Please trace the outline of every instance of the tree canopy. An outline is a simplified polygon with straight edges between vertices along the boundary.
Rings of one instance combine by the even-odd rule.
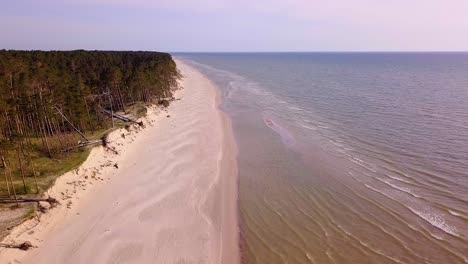
[[[155,103],[164,98],[172,98],[173,91],[178,88],[178,81],[180,75],[170,54],[155,52],[91,51],[78,50],[74,51],[26,51],[0,50],[0,159],[0,169],[5,175],[5,189],[0,184],[0,195],[4,191],[14,190],[15,182],[21,181],[24,188],[23,193],[28,193],[28,183],[33,176],[60,172],[69,169],[84,160],[85,156],[73,153],[80,136],[98,131],[106,131],[111,125],[109,112],[125,111],[135,105]],[[53,168],[47,164],[55,164]]]
[[[172,90],[176,87],[179,74],[170,54],[154,52],[82,51],[14,51],[0,50],[0,128],[3,138],[10,138],[21,134],[22,129],[30,129],[38,124],[26,120],[40,121],[54,112],[53,107],[57,107],[69,117],[70,121],[82,130],[94,129],[102,125],[99,108],[125,109],[125,106],[137,102],[143,102],[148,103],[156,99],[172,96]],[[61,129],[69,129],[66,125]]]

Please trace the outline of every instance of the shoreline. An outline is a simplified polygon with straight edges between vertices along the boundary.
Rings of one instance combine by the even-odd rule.
[[[179,60],[175,60],[183,75],[188,75],[182,81],[184,89],[176,92],[175,97],[182,100],[173,101],[166,112],[149,107],[145,129],[126,132],[124,128],[113,132],[108,136],[119,155],[107,152],[101,147],[94,148],[84,163],[77,169],[60,176],[47,193],[58,198],[62,204],[36,219],[29,220],[14,228],[3,241],[20,243],[28,240],[38,247],[28,251],[0,248],[0,262],[4,263],[60,263],[61,259],[71,263],[81,263],[85,261],[119,261],[139,263],[152,263],[156,259],[163,262],[190,261],[201,261],[205,263],[239,263],[239,234],[237,214],[237,168],[236,159],[237,151],[228,117],[218,108],[220,101],[219,91],[204,75]],[[206,129],[217,125],[215,131],[208,133]],[[196,122],[191,121],[182,115],[191,116]],[[185,95],[198,98],[185,100]],[[213,100],[209,105],[207,99]],[[174,138],[169,137],[174,132]]]
[[[223,194],[223,201],[221,202],[223,211],[220,215],[224,216],[222,223],[222,229],[228,229],[226,233],[221,235],[222,242],[221,245],[222,246],[221,253],[218,263],[229,264],[227,263],[237,264],[241,264],[240,245],[240,227],[238,199],[238,191],[239,185],[237,157],[239,151],[235,142],[232,121],[226,112],[225,112],[219,108],[222,103],[222,92],[208,79],[210,83],[214,86],[216,95],[216,105],[222,121],[223,130],[223,156],[221,160],[221,175],[228,175],[231,177],[222,177],[221,179],[225,181]],[[229,230],[229,228],[234,228],[234,230]]]

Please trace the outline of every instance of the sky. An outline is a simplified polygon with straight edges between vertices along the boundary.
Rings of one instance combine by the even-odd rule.
[[[76,49],[99,50],[152,50],[172,52],[224,52],[327,51],[468,51],[468,0],[243,0],[1,0],[0,11],[0,49],[16,49],[67,50]]]

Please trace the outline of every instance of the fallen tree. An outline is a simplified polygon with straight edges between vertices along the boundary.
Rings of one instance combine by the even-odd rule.
[[[125,122],[129,122],[137,124],[140,126],[144,126],[143,121],[139,121],[139,122],[135,120],[129,118],[115,113],[102,108],[99,108],[100,111],[110,116],[118,119]]]
[[[35,203],[42,202],[46,202],[50,204],[51,205],[59,204],[59,201],[56,199],[52,197],[44,198],[26,198],[18,197],[17,199],[7,198],[0,198],[0,203],[28,203],[37,202]]]
[[[24,242],[20,244],[12,244],[0,243],[0,247],[9,248],[14,248],[26,251],[30,249],[32,247],[34,247],[31,242],[27,241]]]

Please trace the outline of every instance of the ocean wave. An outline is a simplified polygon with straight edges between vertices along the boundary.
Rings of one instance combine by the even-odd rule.
[[[372,164],[365,162],[362,160],[356,157],[351,155],[351,156],[348,160],[357,165],[367,170],[372,172],[377,173],[377,168]]]
[[[381,181],[395,189],[405,193],[412,196],[416,198],[420,198],[422,197],[416,194],[409,188],[397,185],[392,183],[391,181],[387,180],[381,180]]]
[[[394,180],[402,182],[409,184],[413,184],[411,182],[407,180],[400,177],[389,174],[383,174],[386,176]]]
[[[416,208],[408,207],[408,209],[433,226],[442,231],[453,236],[459,237],[458,231],[457,231],[456,227],[450,225],[446,222],[445,218],[441,215],[430,212],[414,209]],[[443,239],[439,237],[435,238],[441,239]]]
[[[304,109],[294,106],[287,106],[287,108],[293,110],[297,111],[301,111]]]
[[[418,216],[427,222],[432,226],[444,232],[453,236],[460,237],[456,227],[448,224],[446,220],[442,215],[434,213],[427,207],[423,210],[417,209],[407,203],[400,204],[405,207]],[[349,173],[353,178],[362,183],[366,187],[392,200],[396,200],[396,198],[389,195],[384,190],[380,190],[370,185],[359,180],[351,173]],[[419,196],[415,195],[411,191],[410,189],[395,185],[388,182],[384,182],[394,188],[398,190],[406,193],[414,197],[419,198]],[[442,239],[443,238],[434,234],[430,235],[438,239]],[[413,226],[408,226],[413,229]],[[412,201],[417,201],[413,199]]]
[[[448,210],[449,213],[455,216],[464,216],[459,213],[451,210]]]
[[[388,195],[381,191],[367,184],[364,184],[364,186],[380,194],[393,200],[394,199],[388,196]]]
[[[468,216],[459,212],[454,211],[452,210],[448,210],[449,213],[454,216],[462,219],[466,221],[467,219],[468,221]]]
[[[317,129],[317,128],[305,125],[303,125],[301,126],[307,129],[316,131]]]

